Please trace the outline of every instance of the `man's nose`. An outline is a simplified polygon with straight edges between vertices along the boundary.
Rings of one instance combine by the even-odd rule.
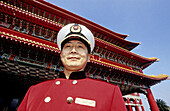
[[[76,48],[74,46],[71,51],[71,53],[77,53]]]

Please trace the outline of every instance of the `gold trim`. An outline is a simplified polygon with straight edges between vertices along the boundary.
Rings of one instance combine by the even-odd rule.
[[[35,18],[38,17],[36,18],[41,18],[45,20],[47,21],[45,22],[49,21],[50,22],[54,22],[52,23],[57,24],[63,27],[64,25],[65,24],[61,24],[52,20],[45,17],[43,17],[39,15],[35,14],[31,12],[26,11],[21,8],[8,4],[6,4],[7,5],[14,8],[19,9],[17,10],[22,11],[28,14],[30,14],[34,16]],[[3,1],[1,2],[3,3]],[[4,3],[5,5],[5,1]],[[22,13],[22,12],[21,11],[21,13]]]
[[[21,37],[15,36],[11,34],[3,32],[0,31],[0,34],[6,35],[15,39],[16,39],[30,43],[37,44],[37,45],[42,46],[49,49],[49,48],[52,49],[59,51],[60,51],[58,48],[54,47],[44,44],[34,41],[27,39]]]

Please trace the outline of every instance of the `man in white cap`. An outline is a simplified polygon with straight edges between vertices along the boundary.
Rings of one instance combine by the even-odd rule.
[[[64,73],[60,74],[58,79],[52,80],[47,81],[30,87],[28,91],[18,109],[18,111],[126,111],[125,103],[124,103],[119,87],[109,83],[102,81],[95,80],[86,78],[86,74],[84,70],[88,61],[90,61],[89,54],[94,48],[95,41],[93,35],[89,29],[82,25],[73,23],[65,26],[59,31],[57,38],[57,42],[58,46],[61,51],[60,57],[64,67]]]

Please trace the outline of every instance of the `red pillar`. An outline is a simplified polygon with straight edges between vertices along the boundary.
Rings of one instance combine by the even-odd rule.
[[[130,101],[128,97],[127,100],[129,111],[133,111],[131,105],[130,106]]]
[[[142,110],[143,111],[145,111],[143,106],[142,103],[141,99],[140,98],[140,102]]]
[[[136,105],[136,111],[140,111],[139,108],[138,104],[137,106],[138,102],[137,104],[137,99],[135,97],[135,102],[134,102]]]
[[[148,101],[150,105],[151,111],[159,111],[159,109],[156,102],[150,89],[149,88],[145,91],[147,91],[147,95]]]

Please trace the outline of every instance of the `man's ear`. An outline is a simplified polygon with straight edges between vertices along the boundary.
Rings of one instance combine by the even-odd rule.
[[[88,54],[88,61],[86,62],[90,62],[90,54]]]
[[[62,55],[60,51],[60,61],[62,59]]]

